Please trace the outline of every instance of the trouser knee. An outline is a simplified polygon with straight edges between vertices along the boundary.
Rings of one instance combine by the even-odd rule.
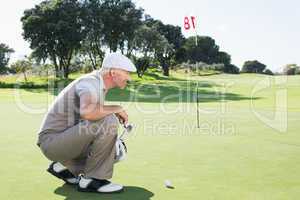
[[[82,124],[81,131],[95,137],[116,137],[118,132],[118,121],[117,117],[113,114],[110,114],[103,118],[103,119],[95,121],[91,121],[85,120]]]

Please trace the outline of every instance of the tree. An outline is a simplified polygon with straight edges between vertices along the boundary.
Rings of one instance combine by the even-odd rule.
[[[76,0],[50,0],[42,2],[31,9],[24,11],[24,15],[21,19],[23,26],[23,37],[30,43],[30,47],[35,51],[34,55],[38,56],[44,59],[49,57],[55,67],[56,75],[59,76],[63,75],[64,78],[68,78],[70,62],[74,54],[79,50],[81,42],[83,38],[82,21],[80,17],[81,15],[81,8],[79,2]]]
[[[252,61],[246,61],[243,66],[242,68],[242,72],[247,73],[264,73],[262,72],[266,69],[266,65],[263,64],[256,60]]]
[[[157,48],[155,54],[155,56],[159,61],[162,67],[163,71],[163,75],[165,76],[169,76],[169,68],[172,56],[174,55],[174,46],[168,42],[168,40],[163,37],[162,38],[162,39],[159,46]]]
[[[297,66],[295,70],[295,75],[300,75],[300,66]]]
[[[134,39],[135,49],[142,53],[143,57],[153,57],[155,52],[155,50],[160,44],[160,43],[163,39],[162,35],[154,28],[151,28],[145,25],[143,25],[139,27],[140,28],[136,31],[136,35]]]
[[[123,54],[126,48],[127,54],[131,53],[133,46],[133,41],[135,32],[141,24],[141,18],[143,13],[143,9],[137,9],[134,3],[130,0],[104,0],[101,6],[102,14],[101,13],[103,23],[105,28],[103,29],[104,37],[104,41],[111,51],[115,52],[119,48]]]
[[[175,55],[175,59],[177,63],[182,63],[186,61],[187,59],[187,52],[185,48],[184,47],[180,47],[180,48],[176,50]]]
[[[202,62],[209,64],[215,63],[219,54],[219,47],[220,46],[216,45],[215,40],[210,37],[206,36],[197,36],[197,45],[196,47],[195,40],[196,40],[195,36],[190,36],[192,37],[187,38],[183,46],[186,50],[186,59],[190,61],[191,63]]]
[[[171,59],[176,58],[175,56],[177,51],[180,51],[180,47],[182,46],[184,40],[184,36],[183,36],[181,31],[181,27],[168,24],[164,25],[165,24],[161,24],[158,29],[161,34],[165,37],[167,41],[164,42],[165,45],[161,54],[157,54],[163,68],[163,72],[165,76],[169,76],[169,68],[171,64]]]
[[[172,44],[175,50],[179,49],[182,45],[185,40],[185,39],[182,33],[181,28],[180,26],[176,26],[169,24],[164,24],[159,20],[155,20],[153,19],[148,15],[145,21],[146,24],[150,27],[155,27],[161,35],[163,35],[167,40],[169,44]]]
[[[26,72],[32,68],[32,62],[30,60],[24,59],[23,60],[19,60],[15,62],[12,64],[11,64],[10,68],[16,72],[17,73],[23,73],[25,82],[29,81],[28,80],[26,74]]]
[[[296,69],[297,68],[290,68],[286,71],[286,75],[295,75]]]
[[[7,65],[10,59],[10,54],[14,52],[14,50],[7,45],[2,43],[0,43],[0,74],[8,72],[7,71]]]
[[[169,43],[167,39],[157,30],[157,27],[150,27],[146,25],[146,23],[138,29],[134,40],[136,48],[137,51],[138,49],[143,56],[143,58],[142,59],[138,59],[138,64],[142,66],[138,68],[138,75],[141,77],[148,68],[150,58],[156,58],[161,64],[163,69],[164,75],[168,76],[169,74],[169,62],[171,55],[172,57],[173,48]]]
[[[284,66],[283,70],[283,74],[288,75],[294,75],[297,74],[295,73],[299,71],[298,68],[300,68],[300,67],[297,66],[297,64],[286,64],[288,65]]]
[[[165,76],[169,76],[169,66],[171,65],[171,61],[172,59],[176,60],[177,57],[179,61],[180,59],[181,53],[183,53],[181,47],[185,39],[181,31],[181,27],[172,25],[170,24],[164,24],[159,20],[155,20],[148,15],[145,18],[145,24],[153,29],[156,29],[163,37],[160,45],[159,45],[155,54],[156,57],[159,61],[163,69],[163,73]]]
[[[83,5],[82,17],[84,28],[84,39],[82,43],[81,52],[83,55],[88,57],[93,68],[93,69],[97,69],[97,65],[99,66],[104,57],[104,50],[102,49],[104,45],[104,26],[102,16],[102,7],[101,9],[102,1],[100,0],[84,0]]]
[[[240,73],[240,69],[236,66],[232,64],[227,64],[229,65],[224,65],[223,73],[224,71],[224,73],[235,74],[239,74]]]
[[[217,64],[223,64],[224,67],[222,69],[223,72],[228,73],[238,74],[240,70],[235,65],[231,64],[231,57],[228,53],[223,51],[219,51],[219,46],[216,44],[214,39],[210,37],[206,36],[193,36],[184,40],[182,47],[180,47],[177,51],[175,55],[177,61],[183,62],[196,63],[202,62],[208,64],[208,65]],[[197,39],[197,44],[196,42]]]
[[[220,50],[217,54],[214,62],[217,63],[223,63],[225,65],[229,65],[231,62],[231,57],[228,53],[221,51]]]
[[[265,69],[263,73],[267,75],[274,75],[274,73],[269,69]]]
[[[139,77],[142,77],[144,73],[145,73],[149,66],[150,62],[150,58],[148,57],[140,57],[142,58],[137,58],[135,62],[135,64],[137,68],[137,73]]]
[[[228,53],[221,51],[220,50],[217,54],[216,58],[214,62],[216,63],[220,63],[224,64],[223,72],[226,73],[235,74],[239,74],[240,69],[236,66],[232,64],[231,63],[231,57]]]

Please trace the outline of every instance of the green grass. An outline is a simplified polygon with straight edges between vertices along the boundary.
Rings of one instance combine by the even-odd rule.
[[[53,200],[64,199],[70,200],[103,199],[136,199],[140,200],[153,199],[197,199],[213,200],[218,199],[227,200],[264,200],[299,199],[300,193],[300,138],[299,134],[300,126],[300,76],[291,76],[277,85],[275,79],[284,78],[261,75],[244,74],[240,75],[218,75],[195,77],[188,77],[184,74],[175,73],[169,80],[157,73],[150,73],[145,75],[145,80],[135,77],[133,82],[126,91],[112,90],[108,95],[109,104],[121,104],[127,108],[130,120],[136,125],[135,132],[128,138],[129,158],[124,162],[116,165],[115,172],[113,180],[126,185],[126,192],[121,194],[105,195],[79,193],[72,187],[65,185],[45,172],[49,162],[41,153],[39,149],[35,144],[38,130],[44,113],[32,114],[24,112],[16,103],[13,88],[0,89],[1,129],[0,151],[1,159],[1,188],[0,199],[18,200],[49,199]],[[287,91],[287,98],[288,126],[286,131],[280,132],[270,127],[255,116],[254,111],[265,117],[272,118],[275,108],[275,94],[279,91]],[[46,108],[53,99],[55,92],[48,92],[42,88],[37,89],[17,89],[25,106],[30,107],[36,110]],[[197,128],[195,95],[197,82],[199,86],[200,98],[200,128]],[[263,81],[270,81],[271,85],[252,95],[253,88]],[[168,98],[164,104],[159,103],[164,97],[181,92],[185,95],[180,104],[177,97]],[[164,187],[165,179],[171,180],[176,189],[171,190]],[[159,96],[147,96],[155,93],[159,90]],[[279,111],[284,112],[283,105],[279,105]],[[133,97],[128,98],[131,90]]]

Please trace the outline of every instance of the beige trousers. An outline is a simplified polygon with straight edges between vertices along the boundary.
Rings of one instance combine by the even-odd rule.
[[[84,120],[62,132],[58,133],[47,133],[42,136],[43,140],[40,145],[40,147],[44,155],[50,160],[60,162],[65,166],[75,175],[82,173],[87,177],[99,179],[108,179],[112,178],[113,172],[113,168],[115,157],[115,145],[117,138],[118,121],[115,115],[111,114],[98,121],[90,121]]]

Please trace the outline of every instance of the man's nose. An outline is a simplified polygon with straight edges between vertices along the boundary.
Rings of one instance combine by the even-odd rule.
[[[126,79],[128,80],[126,81],[128,85],[132,80],[130,76]]]

